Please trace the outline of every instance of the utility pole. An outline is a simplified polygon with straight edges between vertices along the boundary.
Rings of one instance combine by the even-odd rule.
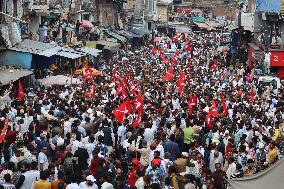
[[[24,21],[16,17],[14,17],[10,15],[3,12],[0,12],[0,14],[4,15],[5,16],[9,17],[13,19],[21,22],[26,23],[26,21]]]
[[[143,11],[142,19],[143,31],[145,28],[145,14],[146,4],[146,0],[143,0],[143,8],[144,6]]]

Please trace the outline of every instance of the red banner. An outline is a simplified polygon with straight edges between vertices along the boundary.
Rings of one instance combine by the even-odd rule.
[[[284,51],[280,52],[282,51],[273,51],[275,52],[271,52],[270,61],[270,66],[284,66]]]
[[[181,14],[190,14],[191,13],[191,9],[185,9],[177,8],[176,11],[176,13]]]

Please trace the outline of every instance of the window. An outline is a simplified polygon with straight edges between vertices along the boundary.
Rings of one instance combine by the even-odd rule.
[[[13,0],[13,16],[16,17],[17,17],[17,0]]]
[[[272,22],[271,25],[270,41],[271,43],[270,48],[278,49],[280,48],[282,43],[281,36],[281,31],[279,21],[274,21],[276,22]]]

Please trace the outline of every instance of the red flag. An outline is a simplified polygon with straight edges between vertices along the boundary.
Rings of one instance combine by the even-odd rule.
[[[216,103],[213,99],[212,101],[212,105],[211,112],[212,116],[217,117],[219,116],[218,111],[216,104]]]
[[[85,93],[85,98],[92,98],[94,94],[94,85],[91,85],[90,89],[91,90]]]
[[[173,64],[176,65],[178,64],[178,62],[176,58],[173,58],[172,61]]]
[[[184,81],[186,73],[184,72],[182,72],[179,77],[178,82],[177,80],[177,85],[179,93],[182,93],[185,86],[185,81]]]
[[[192,106],[196,106],[197,104],[197,96],[195,96],[191,97],[188,101],[188,106],[191,105]]]
[[[212,121],[213,122],[212,116],[212,112],[210,110],[209,112],[206,116],[205,118],[205,122],[207,126],[211,131],[212,128],[212,123],[213,125]]]
[[[143,109],[143,104],[144,106],[143,100],[141,94],[142,93],[138,93],[138,94],[135,100],[134,101],[134,110],[135,112],[139,110],[142,111]]]
[[[135,127],[139,126],[140,122],[141,124],[142,116],[142,111],[139,111],[136,118],[135,122],[133,122],[133,126],[132,124],[133,128],[137,128]]]
[[[211,71],[216,71],[218,65],[216,64],[212,64],[210,68]]]
[[[132,109],[130,103],[130,102],[131,101],[127,100],[123,102],[119,107],[115,109],[113,113],[115,117],[119,122],[119,123],[123,123],[123,121],[125,117],[128,113],[131,113]]]
[[[1,132],[0,139],[0,145],[2,143],[5,137],[8,127],[8,118],[6,118],[4,126]]]
[[[85,74],[87,74],[90,70],[88,63],[88,58],[86,61]]]
[[[160,47],[158,45],[158,50],[157,50],[159,54],[159,55],[163,55],[161,54],[163,53]]]
[[[163,63],[168,64],[169,62],[168,58],[165,57],[163,53],[161,55],[162,62],[165,62]]]
[[[23,100],[25,95],[20,81],[19,79],[18,86],[19,84],[18,89],[18,98],[21,102]]]
[[[239,98],[242,94],[242,90],[240,88],[237,92],[237,96],[239,96]]]
[[[163,79],[165,81],[169,81],[174,79],[174,71],[172,65],[167,72]]]
[[[253,88],[252,88],[250,92],[250,102],[253,103],[255,98],[255,94]]]
[[[129,70],[128,72],[126,80],[127,78],[127,80],[131,80],[131,74]]]
[[[118,78],[117,77],[117,72],[115,67],[113,70],[112,82],[116,82]]]
[[[121,93],[122,95],[121,94],[121,99],[124,100],[127,96],[127,94],[125,89],[124,87]]]
[[[188,113],[192,114],[193,108],[193,107],[197,105],[197,96],[196,95],[192,97],[188,100],[188,107],[190,112]]]
[[[152,55],[155,55],[156,53],[156,47],[154,45],[152,48]]]
[[[186,50],[188,52],[190,52],[192,49],[193,48],[189,45],[187,45]]]
[[[122,93],[123,89],[124,91],[124,87],[123,83],[119,83],[117,87],[115,96],[117,96]]]
[[[223,117],[227,117],[228,113],[228,110],[226,105],[224,96],[222,94],[221,98],[223,110]]]

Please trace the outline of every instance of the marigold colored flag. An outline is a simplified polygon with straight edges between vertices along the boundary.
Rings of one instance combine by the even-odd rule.
[[[132,112],[132,108],[129,100],[124,101],[119,107],[117,107],[113,112],[114,116],[118,121],[119,123],[123,123],[123,121],[126,115],[131,113]]]

